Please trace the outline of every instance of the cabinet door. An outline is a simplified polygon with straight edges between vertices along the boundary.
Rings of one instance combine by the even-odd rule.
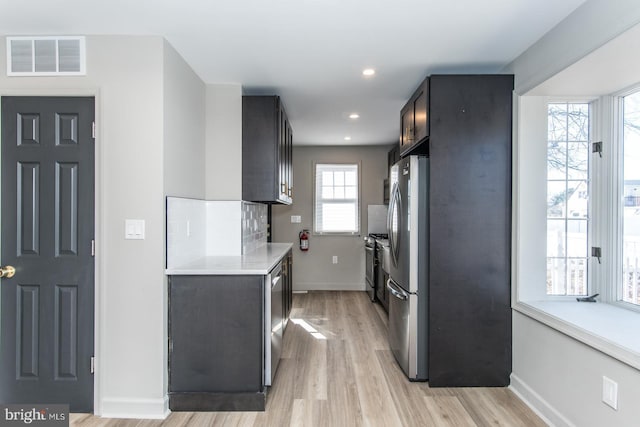
[[[286,123],[285,148],[285,156],[284,160],[286,199],[291,204],[293,195],[293,180],[292,147],[293,138],[292,134],[292,130],[288,119]]]
[[[428,123],[428,85],[426,81],[421,86],[418,92],[413,98],[414,120],[414,142],[419,142],[428,136],[428,132],[429,128]]]
[[[413,105],[410,101],[401,111],[401,124],[400,147],[401,151],[406,147],[408,147],[413,141],[414,114]]]
[[[430,223],[429,296],[429,348],[429,384],[433,386],[507,386],[511,370],[511,216],[512,102],[513,76],[505,75],[483,76],[442,76],[431,76],[431,108],[429,218]],[[482,248],[482,256],[478,256],[478,248]]]
[[[285,111],[284,111],[279,102],[278,107],[278,117],[279,119],[277,136],[278,140],[278,160],[277,164],[279,176],[279,189],[278,187],[279,200],[285,202],[287,199],[287,179],[286,177],[287,173],[286,169],[287,147],[287,127],[288,123]]]
[[[263,389],[264,341],[264,289],[263,276],[170,276],[169,285],[169,392],[258,392]]]

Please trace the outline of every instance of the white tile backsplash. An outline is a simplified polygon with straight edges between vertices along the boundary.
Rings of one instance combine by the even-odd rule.
[[[242,253],[246,254],[254,251],[267,243],[267,205],[247,202],[242,202]]]
[[[367,215],[368,227],[367,234],[372,233],[387,233],[387,217],[388,205],[367,205]]]
[[[203,253],[206,253],[206,230],[207,226],[206,213],[206,202],[202,200],[167,197],[167,268],[172,268],[201,257]]]
[[[167,268],[174,268],[205,256],[237,256],[254,251],[267,243],[267,206],[263,204],[240,201],[212,201],[167,197]]]

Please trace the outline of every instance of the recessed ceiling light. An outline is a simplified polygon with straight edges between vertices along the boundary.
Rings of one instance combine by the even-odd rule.
[[[349,118],[352,119],[358,119],[360,117],[359,114],[355,113],[353,113],[349,115]]]
[[[345,136],[344,139],[346,141],[350,141],[351,139],[351,137],[349,136]]]
[[[375,74],[375,70],[371,68],[366,68],[368,69],[364,69],[362,72],[363,75],[369,77],[374,75]]]

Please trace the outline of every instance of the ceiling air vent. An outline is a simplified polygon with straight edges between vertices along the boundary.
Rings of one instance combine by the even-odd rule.
[[[85,42],[85,37],[48,37],[7,37],[7,76],[50,76],[73,75],[86,75]]]

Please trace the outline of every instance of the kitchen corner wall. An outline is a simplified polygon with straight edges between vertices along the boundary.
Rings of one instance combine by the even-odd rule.
[[[164,418],[167,413],[167,291],[164,271],[165,223],[165,196],[169,191],[173,196],[204,197],[205,85],[168,43],[156,36],[89,36],[87,40],[87,76],[69,77],[7,77],[5,72],[0,72],[0,96],[95,96],[97,135],[96,142],[96,335],[95,414],[104,416],[136,418]],[[126,218],[145,219],[147,237],[143,240],[124,240],[124,222]],[[6,39],[0,36],[0,70],[6,70]]]
[[[312,147],[295,145],[293,151],[293,167],[294,175],[293,204],[289,206],[281,205],[272,205],[272,242],[293,242],[293,277],[294,291],[307,290],[365,290],[364,253],[363,237],[367,232],[367,205],[379,205],[383,203],[383,181],[387,176],[387,156],[390,146],[350,146]],[[299,251],[298,234],[303,228],[312,231],[313,189],[314,184],[313,169],[314,162],[323,163],[338,163],[361,162],[361,175],[360,236],[325,236],[311,235],[309,252]],[[302,223],[291,223],[291,215],[301,215]],[[338,256],[338,264],[332,264],[332,256]]]

